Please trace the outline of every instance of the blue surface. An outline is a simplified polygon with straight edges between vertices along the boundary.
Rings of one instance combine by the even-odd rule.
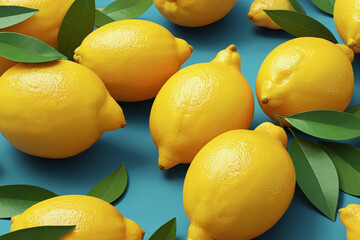
[[[92,148],[76,157],[62,160],[53,160],[41,159],[21,153],[9,144],[4,138],[0,136],[0,178],[1,184],[32,184],[47,188],[59,194],[85,194],[100,180],[109,174],[124,161],[128,169],[130,180],[126,194],[116,205],[123,215],[139,223],[146,232],[145,240],[162,224],[173,217],[178,217],[178,240],[185,240],[189,223],[182,205],[182,186],[187,167],[180,166],[165,172],[158,171],[157,158],[157,151],[151,139],[148,126],[148,119],[151,107],[152,101],[138,103],[121,103],[128,123],[126,128],[106,133]],[[175,26],[162,17],[153,5],[141,18],[159,23],[171,31],[175,36],[186,39],[195,49],[191,57],[183,67],[196,63],[210,61],[216,56],[217,52],[225,48],[232,43],[236,44],[242,59],[242,72],[254,90],[258,70],[263,60],[270,51],[280,44],[293,37],[284,32],[264,29],[252,25],[246,17],[249,8],[252,0],[239,0],[236,6],[228,16],[219,22],[203,28],[191,29]],[[265,240],[278,240],[282,239],[301,240],[305,239],[314,240],[346,240],[346,231],[338,216],[335,223],[329,220],[316,210],[306,199],[298,189],[288,211],[276,226],[258,239]],[[316,9],[309,0],[301,0],[303,5],[309,14],[324,23],[335,34],[336,32],[332,18]],[[252,128],[265,121],[270,121],[257,104]],[[339,207],[343,207],[350,203],[360,203],[360,199],[341,193]],[[359,84],[359,68],[356,68],[356,88],[352,104],[360,103]],[[0,233],[9,232],[10,222],[3,219],[0,223]],[[104,7],[110,0],[97,1],[98,7]],[[359,57],[357,56],[353,66],[359,66]],[[358,139],[351,143],[359,145]]]

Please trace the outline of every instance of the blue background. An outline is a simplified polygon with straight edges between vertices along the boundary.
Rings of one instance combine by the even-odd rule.
[[[10,145],[4,138],[0,136],[0,184],[33,184],[49,189],[59,194],[85,194],[98,182],[119,166],[123,161],[126,165],[129,173],[129,184],[126,193],[116,205],[124,216],[138,222],[146,232],[145,240],[161,225],[173,217],[177,217],[178,223],[178,240],[185,240],[189,223],[182,204],[182,184],[188,166],[179,166],[164,172],[158,170],[157,159],[158,155],[149,133],[148,122],[152,101],[136,103],[119,103],[123,108],[128,124],[126,128],[107,133],[89,150],[73,158],[60,160],[50,160],[33,157],[20,152]],[[257,73],[260,66],[267,54],[280,44],[292,38],[292,36],[282,31],[277,31],[256,27],[246,18],[252,0],[239,0],[235,7],[229,15],[219,22],[206,27],[193,29],[180,27],[169,22],[159,14],[153,5],[141,18],[161,24],[171,31],[175,36],[185,39],[194,47],[194,51],[190,59],[183,66],[212,60],[218,52],[233,43],[237,46],[242,59],[242,71],[254,91]],[[301,240],[305,239],[318,240],[322,239],[333,240],[339,240],[346,239],[346,229],[341,223],[338,215],[335,223],[326,218],[311,205],[297,187],[295,196],[287,212],[277,225],[258,239],[282,239]],[[314,17],[325,25],[338,37],[332,18],[321,12],[308,0],[299,0],[310,16]],[[356,81],[356,87],[352,105],[360,102],[359,89],[359,57],[354,61]],[[344,207],[350,203],[360,203],[360,199],[341,192],[339,202],[339,208]],[[252,129],[261,123],[269,120],[257,104]],[[10,220],[0,220],[0,233],[8,233],[10,226]],[[112,0],[97,0],[97,7],[103,7]],[[360,145],[358,139],[351,142],[356,145]]]

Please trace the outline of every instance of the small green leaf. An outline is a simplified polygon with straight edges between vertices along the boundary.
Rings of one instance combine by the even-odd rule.
[[[339,177],[339,181],[340,189],[345,192],[352,195],[360,196],[360,149],[351,145],[340,143],[321,142],[320,145],[327,153],[333,162],[337,170]]]
[[[317,37],[326,39],[334,43],[337,43],[337,41],[332,33],[322,24],[316,20],[302,13],[294,11],[282,10],[264,10],[274,22],[287,32],[297,37]]]
[[[311,111],[298,113],[287,117],[281,117],[289,122],[293,126],[301,131],[313,136],[320,138],[331,140],[343,140],[355,138],[360,136],[360,119],[349,113],[342,112],[338,111],[326,110],[317,110],[315,111]]]
[[[35,204],[46,199],[58,196],[56,194],[48,190],[36,186],[26,185],[5,185],[0,187],[0,218],[9,218],[16,215],[23,213],[26,209]]]
[[[336,169],[330,158],[322,148],[311,142],[299,137],[294,136],[294,139],[291,143],[289,149],[289,153],[294,163],[298,185],[306,196],[315,207],[319,209],[322,213],[335,222],[339,191],[339,183]]]
[[[0,56],[17,62],[32,63],[48,62],[61,59],[67,59],[66,57],[50,46],[43,42],[35,38],[24,35],[18,33],[8,32],[0,32]]]
[[[95,25],[98,27],[100,27],[107,24],[111,22],[114,22],[115,20],[111,18],[107,15],[105,14],[101,11],[97,9],[95,11]]]
[[[313,3],[321,10],[331,15],[333,15],[334,8],[335,2],[335,0],[312,0]]]
[[[92,188],[88,194],[90,196],[96,197],[105,201],[109,203],[111,203],[115,201],[122,195],[126,188],[128,180],[128,176],[126,168],[124,162],[123,164],[107,177],[101,181],[94,187]]]
[[[176,218],[173,218],[162,226],[152,234],[152,236],[148,239],[151,240],[175,240],[176,238]]]
[[[299,4],[297,0],[289,0],[289,1],[291,5],[294,10],[301,13],[306,14],[306,12],[304,8]]]
[[[59,30],[58,39],[58,45],[59,51],[65,55],[72,60],[74,55],[74,50],[79,46],[80,46],[85,37],[93,31],[95,23],[95,0],[75,0],[71,6],[68,10],[62,22]]]
[[[123,0],[121,1],[115,1],[108,5],[103,11],[103,12],[111,18],[115,20],[119,20],[130,19],[136,18],[140,16],[153,4],[153,0]]]
[[[41,226],[39,227],[29,228],[23,229],[8,233],[4,235],[0,236],[0,240],[58,240],[72,231],[77,227],[75,226]]]
[[[360,118],[360,104],[358,104],[348,109],[346,112],[350,113],[354,115],[355,115],[355,116]]]
[[[3,6],[0,6],[0,29],[6,28],[24,21],[34,15],[39,10],[30,8],[19,6],[1,5]]]

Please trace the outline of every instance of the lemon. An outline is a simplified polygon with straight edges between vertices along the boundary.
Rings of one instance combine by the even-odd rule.
[[[40,226],[63,225],[76,225],[76,227],[72,232],[61,238],[61,240],[134,240],[143,240],[144,232],[137,223],[123,217],[117,209],[110,204],[104,201],[94,197],[78,195],[67,195],[65,196],[60,196],[45,200],[34,205],[29,208],[23,213],[11,219],[12,224],[11,231]]]
[[[201,148],[212,139],[220,134],[230,130],[242,128],[249,128],[253,117],[254,107],[253,95],[249,85],[241,73],[240,68],[241,61],[234,45],[232,45],[220,52],[214,60],[209,63],[203,63],[190,66],[181,70],[172,77],[168,81],[160,91],[153,104],[150,116],[150,129],[153,140],[159,151],[159,163],[160,169],[168,169],[180,163],[190,163]]]
[[[259,71],[256,82],[256,92],[259,103],[264,112],[271,118],[277,122],[275,115],[286,116],[300,112],[320,109],[344,111],[350,103],[353,94],[354,86],[354,74],[350,59],[353,59],[353,53],[345,46],[340,48],[336,45],[326,40],[318,38],[305,37],[303,38],[298,38],[285,42],[273,50],[265,59]]]
[[[1,29],[0,31],[5,32],[15,32],[34,37],[39,39],[45,42],[55,48],[57,48],[57,38],[59,29],[62,21],[69,7],[70,7],[74,0],[0,0],[0,5],[14,5],[37,9],[40,11],[25,21],[4,29]],[[16,63],[7,59],[0,57],[0,75]]]
[[[190,56],[193,48],[184,40],[176,38],[167,30],[158,24],[142,20],[124,20],[108,24],[96,30],[86,37],[80,47],[76,49],[74,59],[79,63],[91,69],[98,74],[105,84],[111,95],[118,101],[140,101],[150,99],[156,96],[162,86],[173,74],[179,70],[181,66]]]
[[[250,8],[248,15],[249,20],[256,25],[272,29],[282,29],[262,10],[288,10],[292,11],[293,9],[289,1],[290,0],[255,0],[252,4]]]
[[[207,25],[216,22],[226,16],[232,9],[236,5],[237,0],[210,0],[212,1],[204,0],[183,0],[179,1],[175,0],[154,0],[154,4],[162,15],[170,21],[178,25],[189,27],[199,27]]]
[[[187,240],[248,240],[257,237],[272,227],[282,216],[287,209],[293,197],[295,186],[295,170],[291,159],[286,150],[287,136],[283,129],[270,123],[263,123],[253,131],[245,130],[233,130],[222,134],[211,141],[197,154],[188,171],[185,180],[183,194],[183,201],[186,213],[191,223]]]
[[[351,204],[344,208],[339,210],[341,222],[346,226],[347,230],[347,240],[358,240],[360,237],[360,205],[355,204]]]
[[[360,28],[360,18],[359,1],[355,0],[336,0],[334,8],[334,19],[337,30],[344,43],[353,49],[356,53],[360,53],[360,34],[358,29]]]
[[[10,143],[23,152],[40,157],[53,158],[63,158],[73,156],[85,150],[95,143],[104,131],[110,131],[125,126],[124,116],[121,108],[108,93],[103,83],[97,75],[85,67],[70,61],[62,60],[48,63],[32,64],[18,64],[6,71],[0,79],[0,131]]]

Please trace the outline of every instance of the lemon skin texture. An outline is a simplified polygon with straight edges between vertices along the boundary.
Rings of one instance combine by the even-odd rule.
[[[360,205],[354,204],[349,204],[348,206],[344,208],[339,210],[341,222],[346,226],[347,230],[347,240],[356,240],[360,238]]]
[[[74,59],[79,63],[89,68],[98,74],[105,84],[111,95],[118,101],[140,101],[154,98],[165,82],[175,73],[179,70],[181,66],[190,56],[193,48],[184,40],[176,38],[166,29],[158,24],[142,20],[124,20],[108,24],[96,30],[86,37],[80,47],[76,49]]]
[[[271,118],[275,121],[279,121],[274,115],[286,116],[301,112],[313,110],[333,110],[344,111],[350,103],[353,94],[354,86],[354,72],[350,61],[353,55],[349,49],[344,46],[340,47],[326,40],[318,38],[304,37],[306,38],[298,38],[285,42],[273,50],[266,58],[262,64],[257,77],[256,86],[257,99],[263,111]],[[283,125],[288,125],[287,121],[282,121]]]
[[[190,66],[181,70],[172,77],[168,81],[160,91],[153,104],[150,116],[150,129],[153,140],[159,151],[159,165],[160,169],[168,169],[180,163],[190,163],[201,148],[212,139],[224,132],[235,129],[244,128],[249,128],[253,117],[254,109],[254,104],[253,95],[249,85],[241,73],[240,68],[241,61],[234,45],[232,45],[220,52],[214,60],[209,63],[203,63]]]
[[[125,119],[121,108],[109,94],[100,78],[95,73],[83,66],[69,61],[62,60],[48,63],[32,64],[18,64],[6,71],[0,79],[0,131],[9,142],[23,152],[40,157],[53,158],[64,158],[73,156],[87,149],[95,143],[104,131],[109,131],[125,126]]]
[[[256,25],[263,27],[269,28],[270,29],[274,29],[278,30],[283,28],[281,28],[263,11],[264,9],[269,10],[286,10],[293,11],[293,9],[289,1],[290,0],[255,0],[252,4],[249,11],[248,16],[249,20]]]
[[[346,45],[352,48],[356,53],[360,53],[360,34],[359,30],[360,26],[360,9],[359,4],[360,4],[358,0],[336,0],[334,8],[334,19],[337,30],[340,36]]]
[[[188,27],[199,27],[211,24],[221,19],[227,15],[232,9],[236,5],[237,0],[180,0],[182,1],[174,0],[154,0],[154,4],[162,15],[170,21],[178,25]]]
[[[191,223],[187,240],[247,240],[255,238],[269,229],[280,219],[287,209],[294,195],[295,183],[295,170],[291,159],[286,150],[287,135],[283,129],[270,123],[263,123],[253,131],[245,130],[233,130],[222,134],[211,141],[197,154],[188,171],[185,180],[183,192],[183,201],[186,213]]]
[[[137,223],[123,217],[119,211],[115,207],[108,203],[95,197],[79,195],[67,195],[52,198],[36,204],[29,208],[23,213],[12,218],[11,232],[22,229],[41,226],[62,225],[76,225],[76,228],[70,233],[59,239],[63,240],[143,240],[144,232]]]
[[[24,21],[15,25],[0,30],[2,32],[15,32],[34,37],[39,39],[57,49],[57,38],[59,29],[62,21],[69,7],[70,7],[74,0],[0,0],[0,5],[14,5],[37,9],[40,10],[35,15]],[[9,68],[16,64],[16,62],[0,57],[0,75],[4,73]]]

